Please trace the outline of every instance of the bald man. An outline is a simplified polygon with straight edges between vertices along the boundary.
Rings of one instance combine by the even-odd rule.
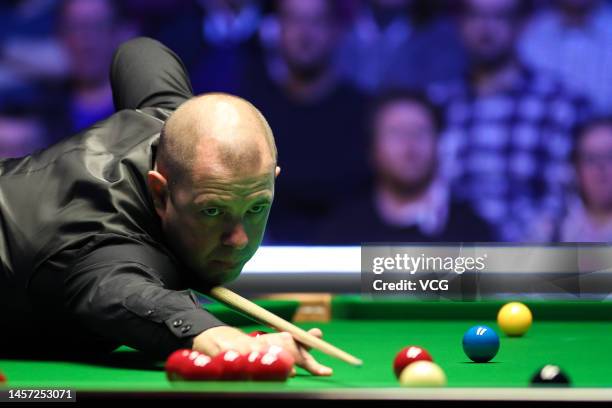
[[[191,289],[203,290],[235,279],[260,245],[274,195],[274,182],[280,171],[276,164],[276,150],[271,129],[262,114],[247,101],[227,94],[209,94],[194,97],[184,67],[174,53],[153,40],[140,38],[121,45],[114,58],[110,73],[117,113],[79,134],[31,156],[0,161],[0,323],[3,328],[0,353],[70,353],[109,351],[123,344],[162,357],[179,348],[189,347],[213,356],[229,348],[245,353],[270,345],[280,345],[295,356],[296,363],[316,375],[330,375],[332,370],[319,364],[286,332],[252,338],[236,328],[228,327],[201,308]]]

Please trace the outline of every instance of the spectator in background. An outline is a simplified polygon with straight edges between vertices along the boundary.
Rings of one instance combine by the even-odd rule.
[[[161,33],[173,27],[176,32],[181,32],[185,25],[179,25],[178,17],[183,16],[189,13],[193,14],[197,0],[175,1],[177,0],[122,0],[122,9],[125,14],[127,19],[135,24],[140,32],[145,36],[160,36]],[[184,48],[189,48],[184,42],[179,44]],[[191,40],[193,38],[185,37]]]
[[[515,46],[526,11],[524,2],[513,0],[467,0],[462,3],[460,19],[461,35],[470,59],[469,73],[464,79],[431,87],[430,96],[446,109],[447,125],[443,145],[445,172],[452,180],[454,191],[460,198],[470,200],[479,214],[496,227],[503,240],[514,241],[525,239],[526,229],[535,217],[544,214],[560,214],[563,189],[569,178],[568,158],[571,147],[570,129],[586,115],[586,102],[571,96],[554,78],[527,69],[516,55]]]
[[[597,113],[602,114],[612,114],[612,46],[612,6],[600,0],[559,0],[554,2],[554,8],[546,10],[535,16],[526,29],[521,42],[521,54],[526,62],[534,67],[561,77],[567,87],[588,97]]]
[[[364,137],[360,120],[363,116],[363,99],[360,94],[340,81],[335,70],[334,57],[339,40],[340,30],[337,3],[323,0],[285,0],[278,2],[278,15],[280,27],[280,51],[287,69],[286,75],[278,77],[269,72],[268,77],[254,78],[240,94],[258,107],[269,120],[276,139],[282,173],[276,184],[276,198],[269,222],[269,240],[279,236],[287,243],[311,243],[318,223],[326,216],[333,205],[361,186],[365,177],[365,171],[362,160]]]
[[[419,94],[401,91],[394,91],[382,96],[375,106],[371,119],[371,160],[375,175],[375,185],[373,191],[341,207],[325,224],[321,232],[321,244],[358,245],[364,242],[430,242],[434,241],[457,242],[480,242],[493,240],[488,225],[472,211],[469,205],[460,203],[450,197],[448,188],[438,174],[438,139],[442,124],[441,115],[429,101]]]
[[[64,52],[53,34],[53,26],[58,6],[58,2],[51,0],[22,0],[18,1],[4,1],[0,3],[0,92],[2,96],[14,90],[19,93],[32,92],[35,82],[46,79],[57,79],[63,77],[67,70],[67,63]]]
[[[117,0],[66,0],[61,7],[58,24],[61,43],[65,47],[69,60],[69,75],[67,81],[52,87],[50,104],[54,106],[52,129],[60,138],[81,130],[97,121],[107,117],[114,112],[108,69],[114,51],[118,44],[131,35],[125,28]]]
[[[149,33],[177,52],[191,72],[192,85],[196,93],[209,92],[222,92],[237,93],[250,75],[257,76],[260,72],[252,73],[255,68],[261,69],[255,63],[259,57],[260,49],[257,35],[263,18],[261,2],[254,0],[199,0],[192,2],[174,2],[173,7],[178,9],[173,18],[169,18],[167,13],[162,17],[165,21],[157,31]],[[167,0],[155,0],[156,5],[162,9]],[[143,0],[130,0],[136,3],[147,3]]]
[[[42,115],[43,95],[39,85],[43,80],[56,80],[66,74],[67,65],[64,53],[53,35],[53,22],[58,2],[46,0],[22,0],[0,2],[0,158],[23,156],[49,143]]]
[[[431,1],[423,0],[368,0],[362,2],[352,25],[340,50],[339,61],[343,74],[365,92],[375,92],[381,88],[402,86],[411,88],[424,87],[434,81],[446,80],[458,77],[465,68],[465,57],[457,37],[456,29],[448,19],[440,18],[432,18]]]
[[[576,133],[576,146],[573,157],[577,182],[577,194],[570,198],[567,212],[558,222],[553,222],[549,219],[539,222],[535,231],[535,240],[540,241],[587,242],[601,242],[608,243],[612,241],[612,117],[604,117],[587,122],[584,126],[579,127]]]
[[[259,50],[257,36],[258,29],[262,19],[262,13],[259,1],[249,0],[219,0],[213,1],[199,0],[199,4],[205,11],[203,30],[204,47],[196,62],[192,66],[192,78],[194,89],[198,92],[221,91],[236,93],[252,72]]]

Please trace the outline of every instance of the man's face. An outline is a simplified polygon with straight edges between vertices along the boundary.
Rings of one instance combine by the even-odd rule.
[[[164,212],[161,216],[163,228],[169,244],[177,255],[195,272],[200,281],[216,285],[231,281],[239,275],[244,265],[254,254],[261,243],[273,199],[275,174],[273,169],[255,174],[234,174],[221,167],[210,166],[196,171],[192,181],[172,189]]]
[[[61,30],[63,42],[69,55],[73,74],[79,82],[95,83],[106,81],[108,76],[108,65],[112,59],[112,55],[117,44],[115,17],[109,1],[103,0],[71,0],[65,7],[61,20],[62,22]]]
[[[520,19],[518,15],[516,0],[465,0],[465,10],[460,23],[462,40],[474,64],[479,65],[494,66],[509,59],[514,53],[515,44],[520,28]]]
[[[588,206],[599,211],[612,211],[612,126],[598,126],[589,130],[581,139],[578,147],[577,170],[581,192]]]
[[[290,68],[306,75],[311,72],[317,72],[330,62],[337,38],[337,28],[329,10],[331,6],[324,0],[283,0],[280,7],[281,50]]]
[[[419,104],[408,101],[404,102],[393,102],[385,106],[377,115],[374,128],[374,165],[378,174],[401,189],[412,190],[421,188],[429,183],[436,170],[436,159],[437,139],[434,124],[431,116],[427,110]]]

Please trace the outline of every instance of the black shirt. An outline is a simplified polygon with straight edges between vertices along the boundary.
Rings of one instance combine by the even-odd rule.
[[[189,274],[167,249],[146,183],[147,172],[153,168],[160,131],[170,112],[191,96],[190,85],[180,60],[161,44],[147,39],[137,39],[124,44],[115,55],[111,73],[116,107],[122,110],[90,128],[47,149],[23,158],[0,161],[0,316],[3,327],[11,328],[1,336],[11,347],[26,347],[35,339],[37,343],[72,350],[110,350],[122,344],[162,356],[180,347],[191,346],[192,338],[204,330],[222,324],[200,306],[189,288]]]
[[[495,239],[488,224],[473,211],[468,204],[450,200],[446,222],[441,231],[432,235],[426,234],[415,225],[406,227],[390,225],[383,220],[378,213],[372,196],[366,196],[339,207],[320,230],[318,243],[329,245],[359,245],[363,243],[386,242],[384,243],[425,242],[489,242]]]

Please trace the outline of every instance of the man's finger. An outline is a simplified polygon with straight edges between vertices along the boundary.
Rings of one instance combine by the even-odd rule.
[[[207,355],[211,357],[215,357],[217,355],[222,351],[220,347],[216,344],[211,342],[202,346],[198,344],[198,347],[194,347],[193,350],[195,350],[199,352]]]
[[[258,337],[257,340],[263,343],[268,347],[274,345],[279,346],[291,355],[296,362],[300,362],[302,357],[300,353],[300,350],[298,345],[290,334],[286,332],[282,332]]]
[[[308,329],[308,333],[318,338],[322,338],[323,336],[323,335],[322,331],[318,328],[313,328],[309,330]],[[308,350],[312,349],[311,348],[310,346],[307,346],[300,343],[300,346],[305,349]]]
[[[298,343],[294,340],[290,333],[286,332],[282,332],[278,334],[282,340],[282,347],[293,356],[295,363],[299,362],[301,359],[300,347]]]
[[[302,349],[301,352],[302,357],[301,361],[298,365],[305,369],[309,372],[314,375],[321,376],[328,376],[332,375],[333,371],[330,367],[325,366],[319,363],[304,349]]]
[[[281,332],[276,334],[257,337],[257,340],[266,344],[269,346],[274,345],[281,346],[286,351],[291,354],[295,361],[295,364],[305,369],[311,373],[318,376],[328,376],[332,374],[332,369],[322,365],[315,360],[301,344],[297,343],[289,333],[285,332]],[[312,334],[318,337],[322,335],[322,332],[318,329],[311,329]]]
[[[315,336],[315,337],[322,338],[323,336],[323,335],[322,331],[318,328],[313,328],[309,330],[308,329],[308,333]]]
[[[250,342],[246,341],[223,341],[225,342],[220,342],[219,347],[222,353],[223,351],[233,350],[241,354],[247,354],[251,352],[251,347]]]

